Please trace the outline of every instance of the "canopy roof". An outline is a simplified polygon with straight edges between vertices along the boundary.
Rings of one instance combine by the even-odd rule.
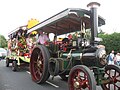
[[[83,21],[85,24],[85,28],[87,28],[85,29],[90,28],[90,11],[78,8],[69,8],[53,16],[38,24],[28,30],[28,34],[29,33],[35,30],[41,30],[47,33],[54,33],[58,35],[65,34],[70,32],[74,32],[80,30],[81,30],[81,25]],[[98,20],[98,26],[104,25],[105,24],[105,20],[101,17],[99,15]]]
[[[27,25],[23,25],[25,26],[21,26],[12,31],[8,33],[8,37],[9,36],[13,34],[15,34],[20,30],[26,30],[27,28],[26,29]]]

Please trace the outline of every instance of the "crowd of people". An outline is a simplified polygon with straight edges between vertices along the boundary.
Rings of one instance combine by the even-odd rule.
[[[110,54],[108,56],[108,64],[114,64],[120,66],[120,53],[116,53],[116,55],[114,50],[112,50]]]

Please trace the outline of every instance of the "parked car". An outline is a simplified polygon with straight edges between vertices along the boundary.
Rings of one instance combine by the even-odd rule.
[[[3,49],[5,48],[0,48],[0,60],[5,58],[7,55],[7,50]]]

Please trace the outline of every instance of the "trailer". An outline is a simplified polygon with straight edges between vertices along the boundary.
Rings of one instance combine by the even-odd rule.
[[[25,26],[21,26],[12,31],[8,34],[9,39],[8,42],[8,53],[6,57],[6,67],[7,67],[11,66],[9,65],[12,64],[12,70],[14,71],[18,71],[18,70],[21,66],[25,66],[23,67],[27,66],[28,68],[30,60],[30,55],[26,40],[27,33],[27,29],[26,26],[28,25],[23,25]]]
[[[54,37],[53,41],[49,41],[47,45],[39,44],[38,44],[33,48],[30,59],[30,69],[32,80],[37,83],[41,84],[45,82],[50,76],[51,75],[53,80],[55,78],[54,77],[58,75],[64,80],[68,80],[68,82],[69,90],[81,90],[85,89],[86,90],[96,90],[96,85],[102,86],[103,90],[120,90],[120,67],[113,65],[107,65],[105,45],[99,45],[99,43],[102,39],[98,37],[98,27],[105,25],[105,21],[101,16],[97,15],[97,7],[101,5],[100,4],[96,2],[92,2],[87,5],[91,9],[89,10],[82,9],[78,8],[69,8],[49,18],[33,27],[28,30],[28,33],[35,31],[40,32],[38,31],[42,31],[45,33],[50,34],[48,33],[53,33],[55,38]],[[63,38],[61,41],[57,41],[59,37]],[[61,35],[65,36],[64,39]]]

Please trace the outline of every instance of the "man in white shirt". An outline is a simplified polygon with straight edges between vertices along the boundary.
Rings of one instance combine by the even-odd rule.
[[[41,31],[39,31],[39,35],[40,34],[38,38],[38,41],[37,42],[41,44],[47,44],[47,43],[49,40],[48,36],[44,33]]]
[[[109,60],[108,64],[114,64],[114,60],[113,60],[115,55],[114,54],[114,50],[112,50],[109,56]]]

